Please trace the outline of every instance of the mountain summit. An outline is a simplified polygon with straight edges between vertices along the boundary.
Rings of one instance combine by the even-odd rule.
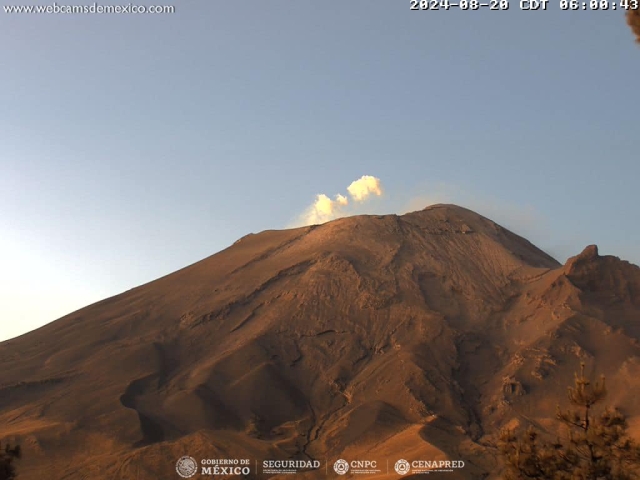
[[[309,227],[247,235],[228,248],[191,266],[73,313],[31,333],[0,344],[0,437],[20,440],[27,455],[21,479],[174,479],[176,460],[187,453],[197,458],[299,459],[303,460],[378,459],[378,463],[406,458],[463,460],[465,467],[447,478],[485,478],[500,472],[493,445],[499,428],[532,422],[546,427],[581,360],[605,373],[614,396],[610,399],[633,419],[640,419],[640,344],[640,268],[614,257],[600,256],[594,245],[562,265],[523,238],[471,211],[454,205],[436,205],[404,215],[356,216]]]

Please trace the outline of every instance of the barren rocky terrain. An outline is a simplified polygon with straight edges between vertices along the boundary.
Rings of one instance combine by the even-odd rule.
[[[28,334],[0,344],[0,437],[21,441],[25,454],[19,465],[20,480],[45,479],[176,479],[175,461],[185,454],[197,458],[318,459],[324,468],[299,476],[326,477],[325,466],[339,459],[375,459],[385,468],[374,478],[400,478],[386,463],[402,458],[464,460],[464,469],[435,475],[451,479],[498,478],[500,467],[495,454],[496,433],[503,427],[533,424],[553,433],[555,411],[582,360],[590,373],[605,373],[610,392],[607,402],[620,408],[629,418],[633,433],[640,436],[640,268],[616,257],[599,255],[592,245],[563,265],[524,239],[472,211],[452,205],[437,205],[405,215],[359,216],[340,219],[322,225],[247,235],[225,250],[176,272],[80,310]]]

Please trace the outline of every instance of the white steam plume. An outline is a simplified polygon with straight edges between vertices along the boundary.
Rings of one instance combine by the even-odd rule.
[[[325,194],[318,194],[315,203],[309,208],[304,216],[308,219],[305,224],[310,224],[323,223],[332,219],[337,218],[342,207],[348,205],[348,200],[344,195],[337,194],[334,201]]]
[[[380,179],[369,175],[366,175],[351,183],[347,189],[349,193],[356,202],[364,201],[369,195],[374,194],[378,196],[382,195],[382,191]]]
[[[349,214],[347,208],[349,205],[349,199],[344,195],[338,194],[332,199],[328,196],[324,194],[318,194],[315,201],[300,217],[292,226],[299,226],[323,223]],[[369,175],[365,175],[352,183],[346,188],[354,203],[362,203],[371,195],[382,196],[382,188],[380,179]]]

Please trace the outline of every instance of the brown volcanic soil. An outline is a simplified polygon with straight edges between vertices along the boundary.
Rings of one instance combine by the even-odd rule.
[[[20,467],[20,479],[176,479],[175,461],[186,453],[197,458],[318,459],[332,463],[337,459],[376,459],[381,466],[399,459],[463,459],[467,466],[457,474],[441,474],[446,478],[484,478],[499,471],[492,442],[499,427],[532,423],[553,432],[555,410],[581,361],[607,375],[611,403],[620,407],[637,426],[640,419],[640,268],[613,257],[600,257],[593,245],[563,266],[524,239],[464,208],[441,204],[402,216],[357,216],[310,227],[248,235],[224,251],[170,275],[85,308],[26,335],[0,344],[0,437],[20,440],[26,452]]]

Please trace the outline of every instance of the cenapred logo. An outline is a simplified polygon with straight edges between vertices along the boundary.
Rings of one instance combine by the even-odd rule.
[[[394,466],[396,472],[401,475],[406,475],[407,473],[418,474],[426,474],[435,472],[442,473],[452,472],[456,469],[461,469],[465,467],[465,462],[461,460],[414,460],[410,462],[404,459],[399,459]]]
[[[401,475],[405,475],[409,472],[411,467],[408,461],[403,459],[400,459],[395,463],[394,468],[397,473]]]
[[[185,478],[190,478],[194,476],[198,471],[198,464],[196,460],[190,456],[182,456],[176,463],[176,471],[180,477]]]
[[[349,470],[349,464],[346,460],[342,459],[340,459],[335,462],[333,466],[334,470],[338,475],[342,475],[346,474]]]

